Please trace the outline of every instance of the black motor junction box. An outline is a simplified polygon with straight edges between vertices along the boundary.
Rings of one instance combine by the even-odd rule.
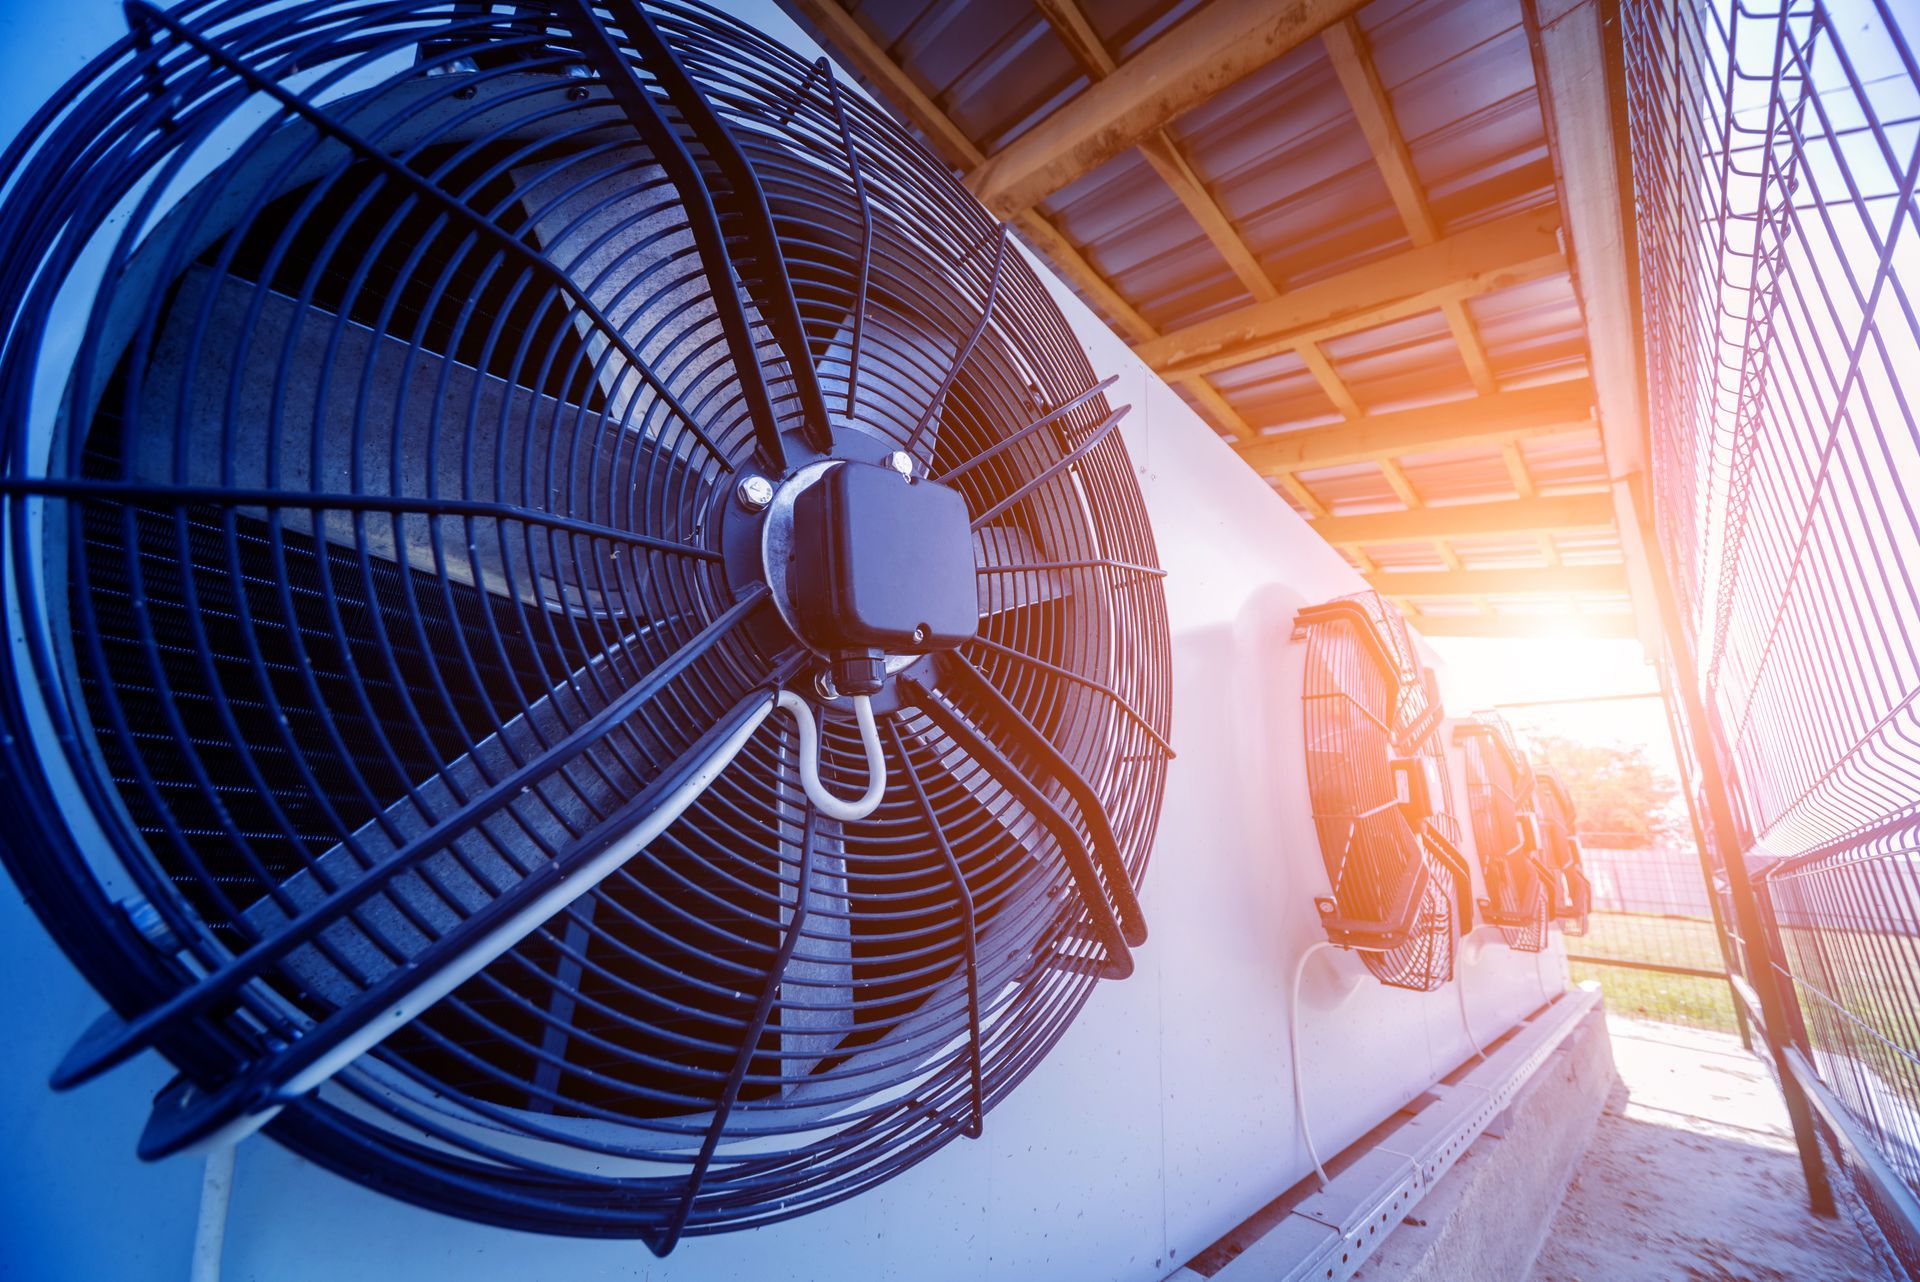
[[[892,653],[921,653],[954,648],[975,635],[979,621],[970,515],[959,491],[929,480],[910,480],[887,468],[851,462],[835,467],[797,497],[794,507],[792,601],[804,640],[817,650],[831,654],[876,650]]]

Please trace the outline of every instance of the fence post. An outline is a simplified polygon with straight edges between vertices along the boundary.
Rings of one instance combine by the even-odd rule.
[[[1672,685],[1680,695],[1686,725],[1707,806],[1711,832],[1728,879],[1733,908],[1740,932],[1747,979],[1759,1002],[1763,1033],[1789,1115],[1814,1213],[1834,1217],[1836,1209],[1807,1096],[1787,1058],[1788,1034],[1798,1021],[1790,1018],[1752,880],[1738,839],[1725,770],[1712,737],[1692,655],[1687,651],[1677,601],[1668,572],[1644,523],[1632,532],[1649,554],[1647,559],[1665,641],[1665,662],[1671,665]]]
[[[1714,890],[1714,867],[1694,785],[1696,781],[1686,770],[1686,763],[1691,755],[1683,737],[1668,665],[1663,661],[1656,661],[1655,666],[1672,746],[1680,776],[1717,944],[1721,952],[1737,1029],[1743,1044],[1749,1051],[1753,1050],[1753,1038],[1745,1003],[1734,982],[1733,976],[1738,967],[1719,899]],[[1696,763],[1694,774],[1700,769]]]

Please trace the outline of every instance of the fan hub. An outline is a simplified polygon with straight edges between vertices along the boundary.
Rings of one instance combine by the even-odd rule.
[[[925,654],[956,647],[976,635],[978,603],[968,512],[963,497],[950,487],[900,474],[899,468],[828,459],[801,468],[776,489],[766,508],[761,534],[761,568],[783,620],[806,647],[833,662],[835,683],[842,693],[874,693],[889,678]]]

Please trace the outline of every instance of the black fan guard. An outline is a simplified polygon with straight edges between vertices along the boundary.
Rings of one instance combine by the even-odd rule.
[[[141,1144],[149,1156],[269,1121],[274,1138],[353,1179],[433,1208],[524,1230],[642,1238],[662,1254],[681,1236],[773,1222],[850,1197],[980,1126],[1145,936],[1135,897],[1158,818],[1168,750],[1170,659],[1161,570],[1117,420],[1064,320],[1006,237],[949,173],[835,76],[708,9],[662,4],[198,4],[127,7],[131,30],[37,116],[0,162],[7,591],[5,862],[59,943],[113,1007],[55,1075],[68,1086],[152,1046],[180,1068]],[[822,705],[821,775],[842,796],[867,775],[853,723],[769,601],[743,478],[896,453],[963,493],[973,517],[980,632],[956,651],[894,661],[876,703],[892,783],[872,817],[844,824],[816,815],[795,779],[792,723],[767,712],[783,682]],[[679,816],[585,895],[577,873],[653,816]],[[512,938],[520,940],[435,1003],[429,983]],[[72,361],[47,330],[77,306],[87,319]]]
[[[1584,869],[1580,845],[1576,835],[1577,812],[1562,782],[1551,772],[1536,769],[1536,803],[1545,863],[1552,872],[1553,918],[1568,936],[1586,935],[1592,899],[1591,882]]]
[[[1363,592],[1304,609],[1296,616],[1295,635],[1307,641],[1303,702],[1308,780],[1317,835],[1333,894],[1317,902],[1329,940],[1357,951],[1383,984],[1433,992],[1452,978],[1455,946],[1462,926],[1473,921],[1470,876],[1451,809],[1439,731],[1444,716],[1431,671],[1421,667],[1403,616],[1375,592]]]
[[[1546,948],[1554,874],[1544,861],[1535,802],[1535,776],[1503,718],[1483,713],[1456,726],[1456,737],[1466,755],[1469,810],[1488,894],[1479,907],[1482,920],[1499,927],[1507,944],[1516,951],[1537,952]]]

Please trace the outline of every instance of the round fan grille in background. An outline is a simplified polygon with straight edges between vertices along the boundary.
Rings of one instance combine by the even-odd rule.
[[[154,1045],[182,1070],[142,1142],[150,1155],[267,1115],[277,1139],[350,1177],[437,1209],[530,1230],[675,1239],[790,1217],[859,1192],[981,1124],[1144,936],[1136,903],[1169,757],[1169,641],[1155,548],[1114,411],[1042,284],[960,184],[834,74],[703,8],[515,2],[129,5],[132,33],[93,63],[6,153],[0,239],[7,555],[6,860],[62,945],[115,1008],[60,1069],[65,1085]],[[808,803],[796,723],[767,711],[782,686],[816,705],[823,783],[845,797],[868,778],[859,733],[761,575],[759,505],[742,483],[894,455],[962,494],[971,515],[979,632],[955,651],[895,657],[875,703],[890,786],[869,818],[835,821]],[[664,812],[678,817],[584,896],[567,879]],[[439,1000],[421,984],[500,938],[518,941]]]
[[[1544,861],[1553,874],[1553,914],[1567,935],[1580,936],[1586,933],[1592,898],[1590,882],[1583,868],[1579,842],[1576,837],[1577,817],[1573,802],[1558,777],[1546,771],[1536,771],[1535,801],[1542,835]]]
[[[1366,592],[1303,610],[1296,621],[1307,640],[1304,700],[1308,778],[1316,829],[1334,895],[1322,914],[1333,941],[1357,949],[1374,975],[1386,984],[1431,992],[1451,979],[1458,926],[1456,891],[1466,867],[1457,861],[1458,830],[1450,813],[1439,734],[1442,712],[1430,674],[1423,671],[1403,618],[1376,593]]]
[[[1535,782],[1531,767],[1517,748],[1508,725],[1496,716],[1483,714],[1459,726],[1459,737],[1466,755],[1469,810],[1489,897],[1482,917],[1499,927],[1508,945],[1518,951],[1536,952],[1545,948],[1551,905],[1547,878],[1533,837]]]

